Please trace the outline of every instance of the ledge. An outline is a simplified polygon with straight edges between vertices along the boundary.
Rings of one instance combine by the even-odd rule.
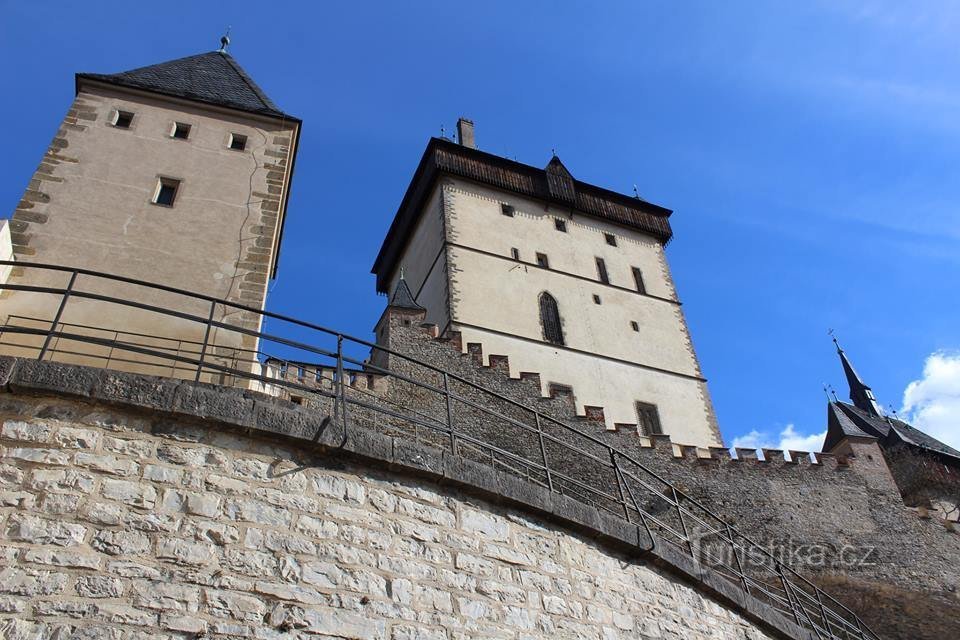
[[[570,529],[630,557],[639,557],[686,581],[777,637],[789,640],[812,640],[815,636],[710,569],[658,539],[652,538],[645,528],[544,487],[449,452],[353,426],[349,427],[346,439],[341,428],[327,428],[317,435],[325,416],[292,403],[244,389],[51,362],[0,356],[0,392],[19,395],[53,395],[140,411],[162,412],[171,416],[185,416],[225,427],[293,440],[315,452],[347,457],[401,474],[413,475],[456,488],[498,504],[523,509]]]

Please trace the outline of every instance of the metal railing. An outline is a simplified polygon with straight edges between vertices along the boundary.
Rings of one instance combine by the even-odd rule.
[[[9,298],[0,301],[0,314],[7,301],[36,295],[25,307],[49,309],[50,320],[11,314],[0,328],[0,353],[112,368],[250,388],[298,400],[328,413],[320,428],[338,428],[346,439],[355,425],[415,439],[491,465],[641,526],[655,539],[670,545],[779,611],[820,639],[879,639],[857,615],[719,515],[624,451],[522,400],[484,387],[462,371],[458,374],[377,344],[294,318],[171,287],[94,271],[53,265],[0,261],[17,269],[11,282],[0,286]],[[156,326],[177,333],[176,337],[157,336]]]

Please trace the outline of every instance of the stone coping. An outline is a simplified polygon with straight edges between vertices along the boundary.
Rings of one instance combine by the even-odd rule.
[[[134,410],[157,412],[197,419],[258,435],[291,439],[309,447],[314,452],[347,457],[393,471],[450,485],[495,503],[527,510],[626,555],[647,561],[689,582],[776,637],[791,640],[814,640],[815,634],[795,624],[777,610],[750,595],[712,569],[649,535],[645,528],[518,477],[446,451],[350,425],[345,440],[340,429],[320,429],[326,415],[287,401],[244,389],[60,363],[0,356],[0,391],[16,394],[62,396]]]

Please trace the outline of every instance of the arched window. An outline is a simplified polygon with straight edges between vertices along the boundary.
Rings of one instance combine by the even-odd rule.
[[[544,292],[539,297],[540,316],[543,332],[544,339],[548,342],[559,345],[565,345],[557,302],[550,293]]]

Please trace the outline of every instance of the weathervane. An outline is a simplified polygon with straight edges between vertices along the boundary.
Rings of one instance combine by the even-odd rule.
[[[221,53],[227,53],[227,49],[230,43],[229,33],[232,27],[228,25],[226,32],[220,39],[220,43],[221,45],[219,51]]]

